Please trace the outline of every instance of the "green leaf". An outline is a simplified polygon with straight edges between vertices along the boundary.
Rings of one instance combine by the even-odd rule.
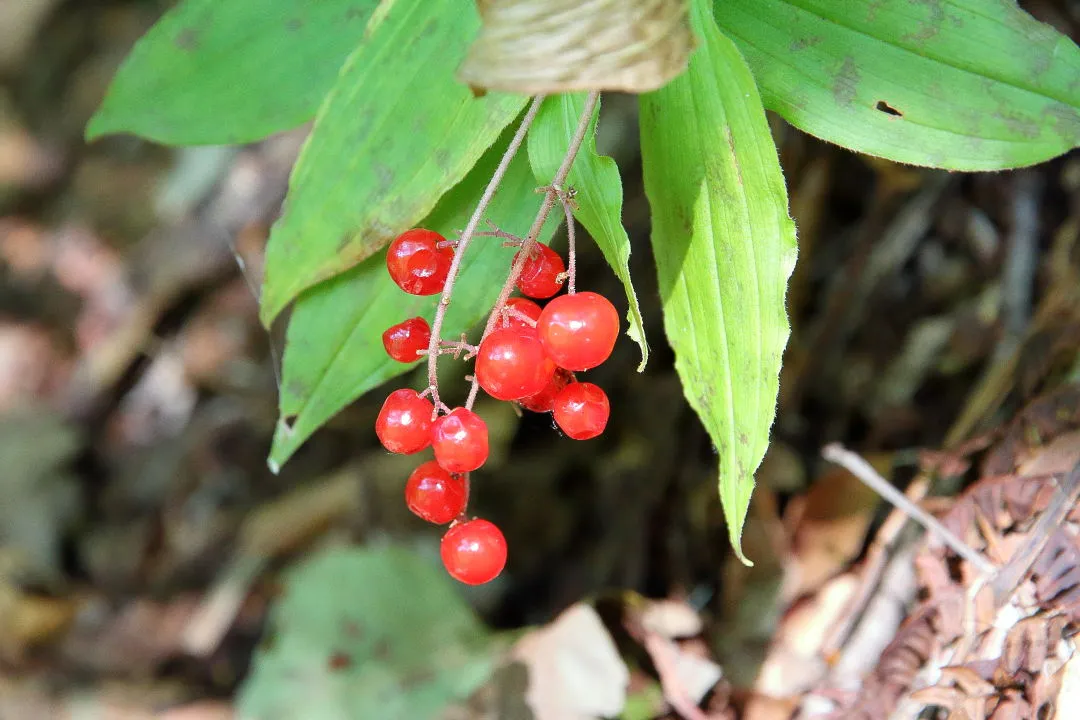
[[[576,190],[574,215],[594,239],[606,260],[623,284],[629,305],[627,334],[640,345],[642,358],[637,371],[643,371],[648,358],[649,348],[645,338],[640,309],[629,272],[630,241],[621,220],[623,196],[621,180],[617,165],[612,158],[598,155],[595,145],[595,135],[599,112],[599,102],[589,130],[567,178],[567,184]],[[561,163],[584,109],[585,93],[557,95],[546,99],[528,134],[528,152],[535,176],[540,184],[550,183]]]
[[[384,351],[380,336],[387,327],[418,314],[432,321],[438,296],[421,297],[405,294],[392,282],[386,270],[384,251],[344,274],[323,283],[303,294],[295,305],[287,331],[280,401],[281,416],[268,462],[275,471],[328,419],[368,390],[414,367],[391,360]],[[492,309],[515,252],[494,238],[475,238],[465,256],[444,323],[442,336],[454,339],[471,328]],[[446,195],[422,225],[446,235],[464,227],[509,142],[510,131],[485,154],[466,178]],[[510,233],[525,234],[540,204],[527,160],[519,154],[511,164],[485,216]],[[547,243],[561,218],[553,212],[540,238]]]
[[[652,213],[652,242],[658,269],[666,332],[676,355],[676,367],[687,398],[709,432],[719,455],[719,490],[732,544],[743,562],[740,537],[754,484],[753,475],[764,456],[774,415],[782,355],[790,331],[785,309],[786,282],[794,267],[796,252],[794,225],[788,215],[786,190],[776,151],[752,77],[737,48],[716,27],[703,0],[695,2],[694,23],[703,43],[692,57],[688,72],[658,91],[640,97],[644,183]]]
[[[240,692],[239,715],[249,720],[339,720],[361,718],[413,720],[436,717],[449,703],[464,699],[487,679],[494,667],[492,639],[439,567],[401,549],[384,547],[361,549],[329,549],[309,559],[289,574],[285,594],[273,610],[265,648],[256,655],[253,670]]]
[[[336,79],[339,68],[361,38],[378,0],[326,0],[299,3],[279,0],[185,0],[167,13],[136,45],[118,71],[99,110],[87,125],[87,140],[124,131],[163,143],[180,145],[241,143],[256,140],[275,132],[296,127],[311,119]]]
[[[876,0],[870,3],[847,0],[715,0],[716,22],[738,45],[755,75],[764,103],[802,130],[854,150],[912,164],[960,170],[993,170],[1034,164],[1066,152],[1080,144],[1080,49],[1072,41],[1023,12],[1013,0]]]
[[[265,280],[260,315],[267,325],[300,292],[363,261],[429,213],[441,195],[460,180],[523,107],[526,97],[494,93],[477,100],[453,75],[480,23],[474,6],[457,0],[395,0],[370,34],[346,62],[337,83],[316,118],[315,126],[294,168],[282,218],[274,226],[267,250]]]

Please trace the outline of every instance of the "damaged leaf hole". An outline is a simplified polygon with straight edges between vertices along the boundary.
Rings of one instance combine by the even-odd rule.
[[[903,117],[903,113],[890,105],[885,100],[878,100],[875,106],[875,109],[886,114],[897,117]]]

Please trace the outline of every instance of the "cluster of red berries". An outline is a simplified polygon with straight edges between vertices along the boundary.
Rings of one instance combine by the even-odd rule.
[[[551,412],[559,428],[572,439],[587,440],[602,434],[611,412],[606,393],[594,384],[576,381],[571,373],[592,369],[609,358],[620,330],[616,308],[605,297],[588,291],[555,297],[543,308],[528,298],[510,298],[501,309],[501,322],[474,347],[476,381],[491,397],[514,402],[533,412]],[[376,422],[376,432],[383,446],[393,453],[414,454],[431,446],[436,460],[422,463],[407,480],[405,494],[410,511],[434,524],[453,523],[441,542],[442,559],[450,575],[466,584],[482,584],[496,577],[506,564],[507,546],[501,531],[487,520],[463,518],[469,495],[466,474],[481,467],[489,455],[486,423],[468,407],[458,407],[441,414],[425,393],[403,388],[388,395]],[[436,232],[416,228],[397,237],[388,248],[387,265],[390,276],[403,291],[417,296],[442,293],[454,256],[452,245]],[[532,254],[524,259],[516,287],[529,298],[546,299],[558,294],[566,279],[565,265],[559,254],[544,245],[534,244]],[[425,318],[414,317],[385,330],[382,341],[389,356],[400,362],[415,362],[429,349],[432,331]]]

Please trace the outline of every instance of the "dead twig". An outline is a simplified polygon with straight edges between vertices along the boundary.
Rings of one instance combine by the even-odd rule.
[[[996,567],[977,552],[972,549],[945,527],[935,518],[914,503],[881,476],[876,471],[865,459],[836,442],[823,447],[822,457],[846,469],[889,502],[906,513],[955,552],[970,563],[985,576],[992,576],[996,571]]]

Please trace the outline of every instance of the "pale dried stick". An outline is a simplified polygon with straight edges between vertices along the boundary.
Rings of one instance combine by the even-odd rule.
[[[970,562],[978,571],[987,576],[993,575],[996,571],[996,567],[957,537],[935,518],[910,500],[880,475],[864,458],[835,442],[822,448],[822,457],[827,460],[843,467],[889,502],[903,511],[960,556]]]

